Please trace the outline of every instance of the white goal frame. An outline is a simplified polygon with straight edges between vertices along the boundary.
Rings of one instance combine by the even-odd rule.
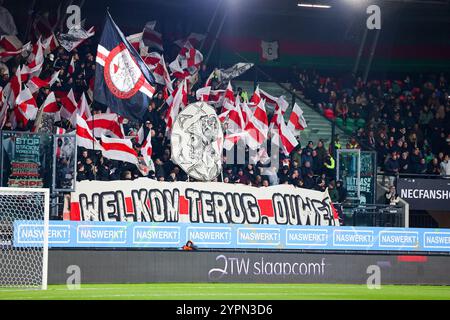
[[[43,242],[42,275],[42,279],[41,290],[47,290],[48,274],[48,251],[49,241],[48,237],[49,233],[49,226],[50,204],[50,192],[48,188],[26,188],[4,187],[0,187],[0,192],[11,192],[42,193],[44,196],[44,213],[43,228],[44,226],[43,235]]]

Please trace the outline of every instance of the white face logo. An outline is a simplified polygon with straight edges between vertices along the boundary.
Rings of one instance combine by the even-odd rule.
[[[221,172],[222,164],[223,134],[219,120],[213,108],[204,102],[197,102],[187,106],[183,111],[179,113],[174,123],[171,136],[172,156],[172,161],[177,164],[190,176],[195,179],[202,181],[211,181]]]
[[[143,75],[127,48],[121,44],[113,49],[108,56],[105,62],[105,67],[104,72],[106,83],[113,94],[119,98],[124,99],[131,98],[141,87],[144,81]]]

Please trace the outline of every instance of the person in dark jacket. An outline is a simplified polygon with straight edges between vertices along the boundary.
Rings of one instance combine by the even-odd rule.
[[[389,158],[387,160],[385,164],[385,169],[386,173],[391,174],[389,175],[394,175],[398,174],[400,167],[400,165],[398,159],[397,153],[393,152]]]
[[[399,161],[400,169],[399,167],[399,172],[402,173],[406,173],[410,172],[410,161],[408,151],[407,153],[406,151],[402,153],[400,158]]]
[[[338,192],[339,196],[338,201],[339,203],[343,203],[346,200],[347,196],[347,191],[345,187],[343,186],[343,182],[340,180],[339,179],[336,183],[336,189]]]
[[[316,185],[316,183],[313,176],[313,172],[311,171],[309,171],[306,176],[305,175],[303,179],[304,183],[304,186],[302,187],[309,189],[315,189]]]

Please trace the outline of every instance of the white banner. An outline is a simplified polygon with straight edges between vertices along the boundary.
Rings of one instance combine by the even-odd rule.
[[[219,82],[224,83],[226,83],[231,80],[239,76],[244,73],[251,68],[255,64],[251,63],[238,63],[234,65],[233,66],[226,69],[220,69],[218,70],[218,74]]]
[[[263,60],[272,61],[278,59],[278,50],[279,48],[278,41],[267,42],[262,40],[261,43],[261,55]]]
[[[332,205],[328,192],[322,192],[295,187],[291,185],[281,185],[257,188],[239,184],[228,184],[216,182],[161,182],[146,178],[141,178],[133,181],[83,181],[76,184],[76,191],[71,194],[71,220],[98,221],[176,222],[191,223],[217,223],[307,225],[339,225],[337,214]]]

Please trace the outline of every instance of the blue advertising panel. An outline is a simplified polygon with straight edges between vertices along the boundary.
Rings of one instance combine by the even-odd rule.
[[[337,227],[315,226],[223,224],[155,223],[129,222],[90,222],[68,221],[50,221],[49,234],[49,246],[77,248],[89,247],[106,248],[181,248],[189,239],[200,248],[255,249],[304,249],[337,250],[381,250],[450,252],[450,229],[377,228],[373,227]],[[18,247],[37,246],[42,245],[43,233],[43,224],[32,221],[19,220],[14,222],[13,245]]]

